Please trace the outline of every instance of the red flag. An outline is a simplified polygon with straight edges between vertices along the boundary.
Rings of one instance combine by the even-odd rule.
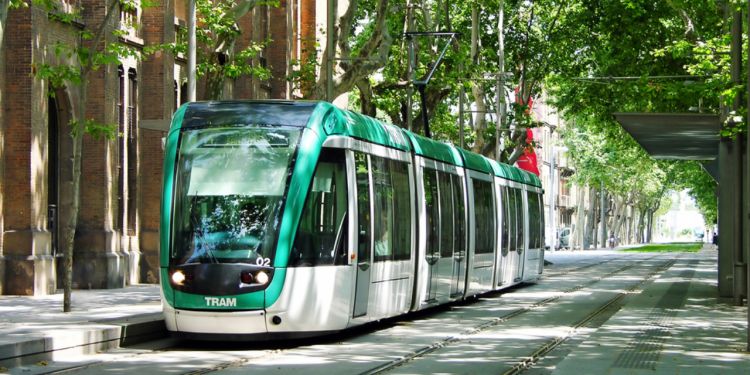
[[[527,145],[522,156],[520,156],[516,163],[517,166],[522,169],[530,172],[540,176],[540,172],[538,168],[538,160],[532,145],[533,137],[533,133],[531,129],[526,129],[527,133],[526,141]]]
[[[516,102],[520,105],[527,105],[527,107],[524,113],[528,115],[529,114],[531,113],[531,109],[533,105],[533,98],[529,97],[527,102],[522,98],[520,90],[520,86],[515,88]]]

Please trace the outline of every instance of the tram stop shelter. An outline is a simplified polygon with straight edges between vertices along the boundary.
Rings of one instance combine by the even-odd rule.
[[[720,137],[721,119],[719,115],[713,114],[683,113],[614,113],[615,118],[628,133],[655,159],[674,160],[691,160],[702,161],[704,168],[717,180],[719,240],[718,279],[718,289],[719,297],[730,298],[738,305],[742,304],[750,289],[750,277],[747,262],[750,258],[750,195],[748,191],[748,180],[750,164],[747,157],[746,139],[739,138],[734,140]],[[750,331],[747,342],[750,349]],[[747,319],[750,328],[750,312]]]

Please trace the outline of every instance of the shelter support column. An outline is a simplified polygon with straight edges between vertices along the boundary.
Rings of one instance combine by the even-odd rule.
[[[728,168],[734,171],[732,179],[727,184],[733,191],[732,196],[735,200],[730,210],[733,236],[732,242],[733,264],[734,269],[733,280],[733,300],[736,305],[742,305],[743,299],[747,294],[745,278],[745,272],[746,260],[744,256],[744,248],[746,237],[744,230],[744,199],[747,194],[744,193],[744,174],[743,161],[744,137],[738,136],[732,141],[733,151],[731,158],[733,167]],[[732,12],[731,45],[731,72],[732,82],[739,86],[742,82],[742,72],[743,68],[742,55],[742,33],[743,25],[742,12],[735,8]],[[731,126],[740,125],[737,117],[742,106],[742,100],[741,95],[737,95],[733,101],[727,122]],[[719,183],[724,184],[724,180]]]
[[[744,244],[745,257],[746,261],[750,259],[750,240],[748,240],[748,234],[750,234],[750,151],[747,149],[750,148],[750,116],[746,116],[745,120],[747,125],[746,138],[746,155],[744,172],[745,182],[745,201],[743,217],[744,221],[744,231],[746,240]],[[750,352],[750,297],[748,298],[747,319],[747,324],[746,328],[747,332],[746,347],[746,351]],[[750,1],[748,1],[746,14],[748,26],[748,47],[750,51]],[[747,105],[750,109],[750,75],[748,75],[746,85],[748,92],[746,93]],[[746,290],[750,292],[750,267],[746,267]]]
[[[742,278],[735,275],[735,262],[737,253],[742,250],[742,196],[741,192],[742,180],[741,148],[739,143],[730,139],[721,139],[719,149],[720,176],[719,193],[719,253],[718,268],[719,276],[718,285],[720,297],[730,298],[735,296],[736,287],[734,282]]]

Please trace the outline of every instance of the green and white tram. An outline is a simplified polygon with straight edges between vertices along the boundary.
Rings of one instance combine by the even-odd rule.
[[[544,267],[542,193],[540,182],[535,175],[415,134],[362,115],[339,109],[325,102],[229,101],[188,103],[176,112],[166,142],[162,207],[160,264],[164,313],[168,330],[183,336],[197,338],[245,339],[313,336],[336,331],[538,279]]]

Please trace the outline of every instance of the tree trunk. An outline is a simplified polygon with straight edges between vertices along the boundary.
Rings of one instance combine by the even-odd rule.
[[[352,27],[359,2],[358,0],[351,0],[346,12],[337,19],[336,32],[334,36],[339,53],[338,65],[344,72],[333,79],[333,98],[337,97],[352,90],[356,83],[364,77],[368,77],[387,63],[393,39],[390,34],[387,26],[390,5],[389,0],[377,0],[374,12],[375,16],[370,22],[376,26],[370,38],[360,50],[367,54],[358,56],[353,60],[347,60],[351,57],[351,50],[347,44],[350,38],[350,33],[356,28]],[[325,74],[320,74],[308,99],[324,99],[326,94],[327,79]],[[327,46],[323,53],[321,64],[325,67],[328,62],[328,51]]]
[[[376,108],[373,102],[373,94],[372,87],[368,79],[361,79],[357,84],[359,91],[360,102],[361,108],[360,106],[361,113],[372,117],[376,117]]]
[[[504,38],[504,0],[499,0],[498,11],[498,72],[496,94],[497,112],[495,136],[495,159],[500,161],[501,155],[501,151],[504,145],[502,143],[502,129],[505,123],[506,113],[505,88],[505,69]]]
[[[572,229],[571,236],[571,241],[572,241],[570,245],[571,249],[583,249],[584,238],[585,208],[585,190],[582,186],[577,189],[576,210],[576,217],[575,224]]]
[[[627,214],[625,220],[625,240],[627,244],[631,244],[632,242],[632,217],[634,209],[633,205],[629,205],[627,210]]]
[[[485,102],[485,94],[483,82],[474,82],[471,89],[474,100],[476,111],[476,115],[472,115],[475,119],[475,126],[476,138],[471,150],[477,153],[482,153],[486,145],[485,134],[487,126],[486,119],[487,106]],[[479,62],[480,58],[479,52],[480,48],[479,23],[479,15],[478,2],[472,2],[471,19],[472,24],[471,31],[470,61],[476,66]]]
[[[221,73],[217,72],[218,73],[209,73],[205,75],[206,89],[205,93],[206,99],[211,100],[218,100],[222,99],[225,79]]]
[[[646,210],[639,210],[638,231],[638,237],[639,243],[644,243],[645,241],[645,224]]]
[[[72,162],[71,200],[70,211],[63,210],[61,214],[67,217],[63,220],[62,242],[64,249],[63,308],[63,312],[71,312],[71,306],[72,285],[73,265],[73,257],[75,240],[80,202],[80,184],[82,151],[84,131],[83,126],[83,120],[79,119],[73,131]],[[80,118],[85,118],[85,108],[87,87],[85,79],[81,87],[78,106],[80,113]]]
[[[622,226],[623,221],[625,214],[626,203],[627,199],[617,196],[614,197],[615,206],[615,210],[613,218],[612,223],[610,227],[615,236],[619,238],[619,233]]]
[[[3,44],[3,41],[4,33],[7,17],[7,15],[10,3],[10,0],[0,0],[0,46],[4,45]]]
[[[596,188],[589,186],[588,189],[588,204],[586,224],[584,239],[584,249],[590,249],[591,245],[596,243],[595,234],[596,210]]]

